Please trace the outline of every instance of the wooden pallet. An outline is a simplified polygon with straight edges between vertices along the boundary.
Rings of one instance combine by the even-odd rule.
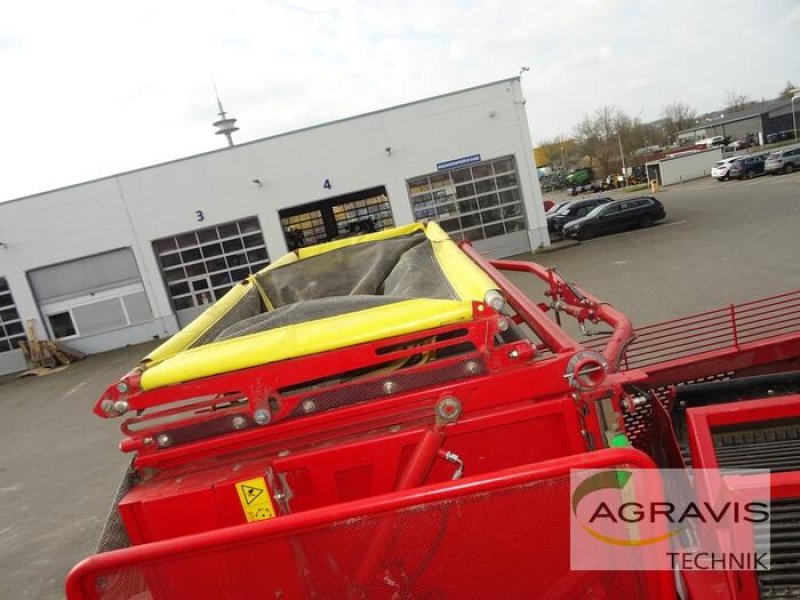
[[[20,347],[31,369],[52,369],[56,367],[69,365],[73,362],[84,359],[86,355],[59,342],[48,340],[39,340],[36,335],[34,320],[29,320],[26,325],[27,340],[20,342]]]

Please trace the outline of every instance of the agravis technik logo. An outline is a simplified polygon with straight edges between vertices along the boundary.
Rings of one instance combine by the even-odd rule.
[[[769,473],[761,472],[735,473],[740,482],[744,476],[748,481],[748,493],[743,495],[730,486],[724,472],[716,470],[616,469],[572,471],[570,492],[571,544],[572,569],[628,569],[632,570],[672,568],[714,570],[769,568]]]

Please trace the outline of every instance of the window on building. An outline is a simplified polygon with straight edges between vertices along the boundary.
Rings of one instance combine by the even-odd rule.
[[[251,217],[237,221],[205,228],[175,236],[154,240],[153,247],[175,310],[179,310],[212,303],[220,298],[236,283],[244,279],[250,274],[267,266],[270,261],[257,217]]]
[[[0,276],[0,352],[6,352],[18,348],[20,342],[26,339],[23,325],[16,308],[15,303],[6,279]]]
[[[415,177],[407,181],[408,190],[415,221],[434,220],[455,240],[479,240],[527,229],[514,157],[509,156],[474,164],[467,167]]]
[[[55,314],[47,315],[51,330],[56,338],[64,338],[74,336],[77,332],[74,325],[70,311],[68,311]]]

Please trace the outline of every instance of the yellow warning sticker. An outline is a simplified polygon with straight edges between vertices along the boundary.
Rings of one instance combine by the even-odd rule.
[[[275,517],[275,511],[264,477],[258,477],[249,480],[238,482],[235,485],[244,513],[248,522],[252,522],[269,519]]]

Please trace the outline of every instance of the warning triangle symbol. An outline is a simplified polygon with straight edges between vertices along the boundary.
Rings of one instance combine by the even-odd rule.
[[[249,486],[243,484],[241,487],[247,505],[252,504],[264,491],[263,489]]]

